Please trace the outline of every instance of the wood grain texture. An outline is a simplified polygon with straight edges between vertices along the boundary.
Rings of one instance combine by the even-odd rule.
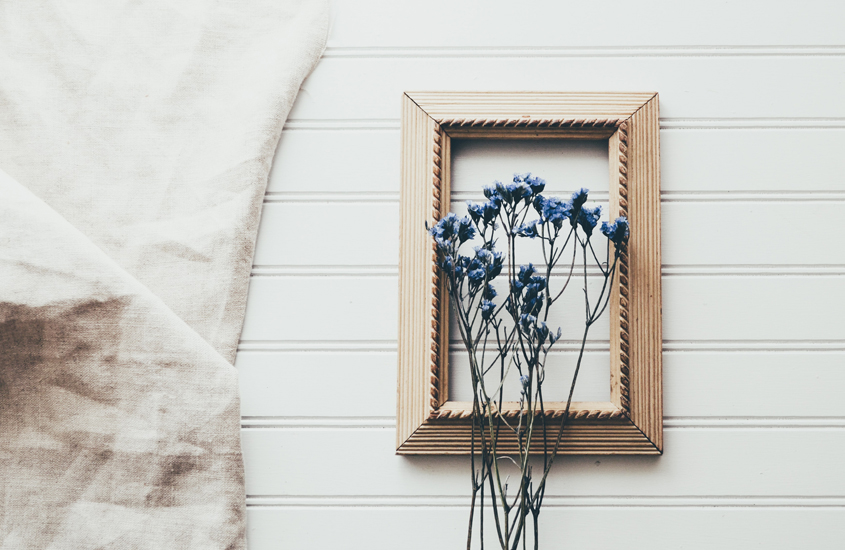
[[[610,400],[618,407],[630,414],[630,380],[629,315],[628,299],[629,295],[629,261],[627,244],[615,245],[611,244],[611,249],[615,252],[618,247],[620,256],[615,284],[611,287],[608,313],[613,329],[616,333],[615,337],[610,338]],[[628,139],[628,125],[626,121],[608,141],[609,194],[609,219],[621,216],[629,218],[627,198],[628,194],[628,159],[627,155]]]
[[[627,250],[629,274],[620,269],[620,298],[621,352],[628,345],[630,389],[630,418],[658,449],[662,449],[662,327],[660,171],[658,116],[658,98],[656,94],[629,119],[627,147],[620,139],[619,154],[627,157],[626,169],[621,162],[619,176],[620,210],[626,208],[631,230]],[[623,375],[626,361],[623,357]]]
[[[432,410],[436,410],[449,399],[449,378],[446,368],[449,357],[449,344],[450,326],[448,285],[446,279],[441,279],[437,291],[437,311],[440,322],[440,329],[436,335],[436,342],[439,352],[435,369],[432,378]],[[451,206],[451,139],[449,135],[439,130],[437,134],[440,140],[442,177],[440,183],[440,210],[441,214],[450,212]]]
[[[435,202],[440,196],[440,166],[435,164],[435,150],[433,139],[436,123],[407,96],[402,96],[402,116],[403,124],[401,165],[402,185],[400,192],[401,213],[400,218],[398,382],[397,445],[406,441],[427,417],[430,406],[430,379],[432,367],[437,363],[437,350],[432,348],[432,332],[439,329],[432,310],[432,304],[436,297],[438,282],[436,268],[432,263],[433,245],[425,229],[426,222],[431,226],[439,217],[439,208],[435,209]]]
[[[558,128],[585,129],[608,128],[607,136],[624,120],[628,119],[643,103],[653,97],[654,93],[600,92],[591,93],[572,92],[429,92],[407,92],[423,110],[445,127],[447,131],[472,128],[491,129],[520,128],[553,129]]]
[[[508,133],[530,129],[559,139],[561,128],[573,132],[569,137],[607,138],[612,149],[610,196],[612,208],[631,218],[631,256],[637,260],[631,263],[627,246],[621,251],[619,274],[611,299],[615,302],[611,312],[611,403],[575,405],[569,430],[562,440],[561,454],[661,454],[662,448],[660,273],[660,194],[657,98],[655,93],[597,93],[407,92],[403,97],[402,131],[403,135],[399,281],[400,293],[397,422],[397,454],[468,454],[471,448],[470,404],[448,401],[446,303],[444,282],[440,280],[434,252],[423,272],[434,274],[424,293],[408,285],[420,279],[407,271],[420,269],[422,242],[405,220],[439,219],[448,208],[450,132],[460,131],[460,137],[473,137],[495,132],[491,137],[514,137]],[[430,316],[421,323],[432,330],[428,347],[413,339],[416,333],[402,324],[421,318],[407,313],[428,308]],[[548,403],[549,433],[559,430],[565,403]],[[502,448],[517,452],[517,440],[502,439]],[[430,149],[428,164],[432,176],[425,174],[426,146]],[[428,377],[428,391],[419,386],[424,376]],[[429,203],[423,190],[427,185],[433,198]],[[404,169],[413,161],[419,164],[415,170]]]

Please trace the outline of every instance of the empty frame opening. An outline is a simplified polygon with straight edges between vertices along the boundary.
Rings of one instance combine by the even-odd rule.
[[[544,139],[536,140],[514,139],[453,139],[451,140],[450,195],[451,211],[461,216],[467,215],[466,201],[483,202],[482,187],[496,181],[509,182],[515,173],[531,172],[547,181],[543,195],[567,198],[575,191],[583,187],[590,190],[589,203],[604,205],[603,219],[608,219],[608,140]],[[560,301],[554,304],[548,325],[554,330],[560,327],[564,336],[555,344],[546,361],[546,379],[543,385],[544,400],[565,402],[579,352],[584,324],[584,284],[583,261],[579,256],[576,260],[571,282]],[[573,400],[605,402],[610,399],[609,316],[607,310],[600,320],[591,327]],[[448,401],[472,402],[472,390],[467,355],[453,319],[450,323],[448,367]],[[519,238],[516,264],[545,265],[539,239]],[[504,384],[504,400],[518,401],[520,389],[519,374],[511,368]],[[558,263],[550,279],[550,289],[559,289],[570,273],[571,256]],[[591,296],[598,296],[603,278],[588,260],[587,289]],[[501,299],[507,295],[507,276],[504,272],[497,279],[495,286]],[[498,383],[501,372],[497,366],[487,374]],[[471,254],[473,244],[467,242],[464,254]],[[491,339],[487,348],[495,350],[495,343]],[[498,237],[499,244],[506,242],[503,234]],[[571,242],[566,252],[573,250]],[[598,243],[605,239],[599,234]]]

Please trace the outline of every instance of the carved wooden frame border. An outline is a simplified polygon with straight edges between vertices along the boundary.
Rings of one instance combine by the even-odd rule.
[[[561,454],[662,454],[662,341],[658,95],[654,93],[478,92],[406,92],[402,97],[402,157],[401,161],[397,436],[397,454],[470,454],[471,403],[449,401],[447,368],[448,350],[448,297],[435,264],[434,245],[423,224],[434,224],[449,208],[451,138],[539,138],[608,139],[609,147],[611,217],[627,215],[631,228],[631,238],[621,253],[620,275],[611,293],[610,315],[611,398],[609,402],[573,402],[561,446]],[[558,434],[553,427],[562,416],[565,403],[545,403],[552,439]],[[515,440],[499,440],[499,451],[517,449]]]

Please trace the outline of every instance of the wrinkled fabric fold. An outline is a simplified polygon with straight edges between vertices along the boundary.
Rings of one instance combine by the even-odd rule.
[[[232,365],[242,324],[260,209],[274,150],[299,86],[316,63],[325,44],[329,16],[324,1],[238,2],[7,2],[0,9],[0,193],[0,529],[0,549],[243,549],[245,522],[237,374]]]

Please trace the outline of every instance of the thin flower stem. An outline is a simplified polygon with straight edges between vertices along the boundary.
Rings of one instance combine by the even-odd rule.
[[[587,287],[588,283],[587,274],[586,249],[586,244],[582,243],[583,257],[584,263],[583,267],[584,283],[584,290],[585,300],[586,314],[589,319],[590,314],[590,310],[589,297]],[[589,241],[589,237],[587,237],[587,241]]]
[[[588,244],[596,263],[603,274],[607,274],[605,270],[602,266],[602,263],[598,258],[593,247],[592,242],[588,237],[587,242]]]
[[[573,255],[568,276],[563,286],[560,291],[551,302],[552,303],[556,302],[560,297],[566,289],[569,283],[574,272],[575,263],[576,259],[577,249],[573,244]]]

